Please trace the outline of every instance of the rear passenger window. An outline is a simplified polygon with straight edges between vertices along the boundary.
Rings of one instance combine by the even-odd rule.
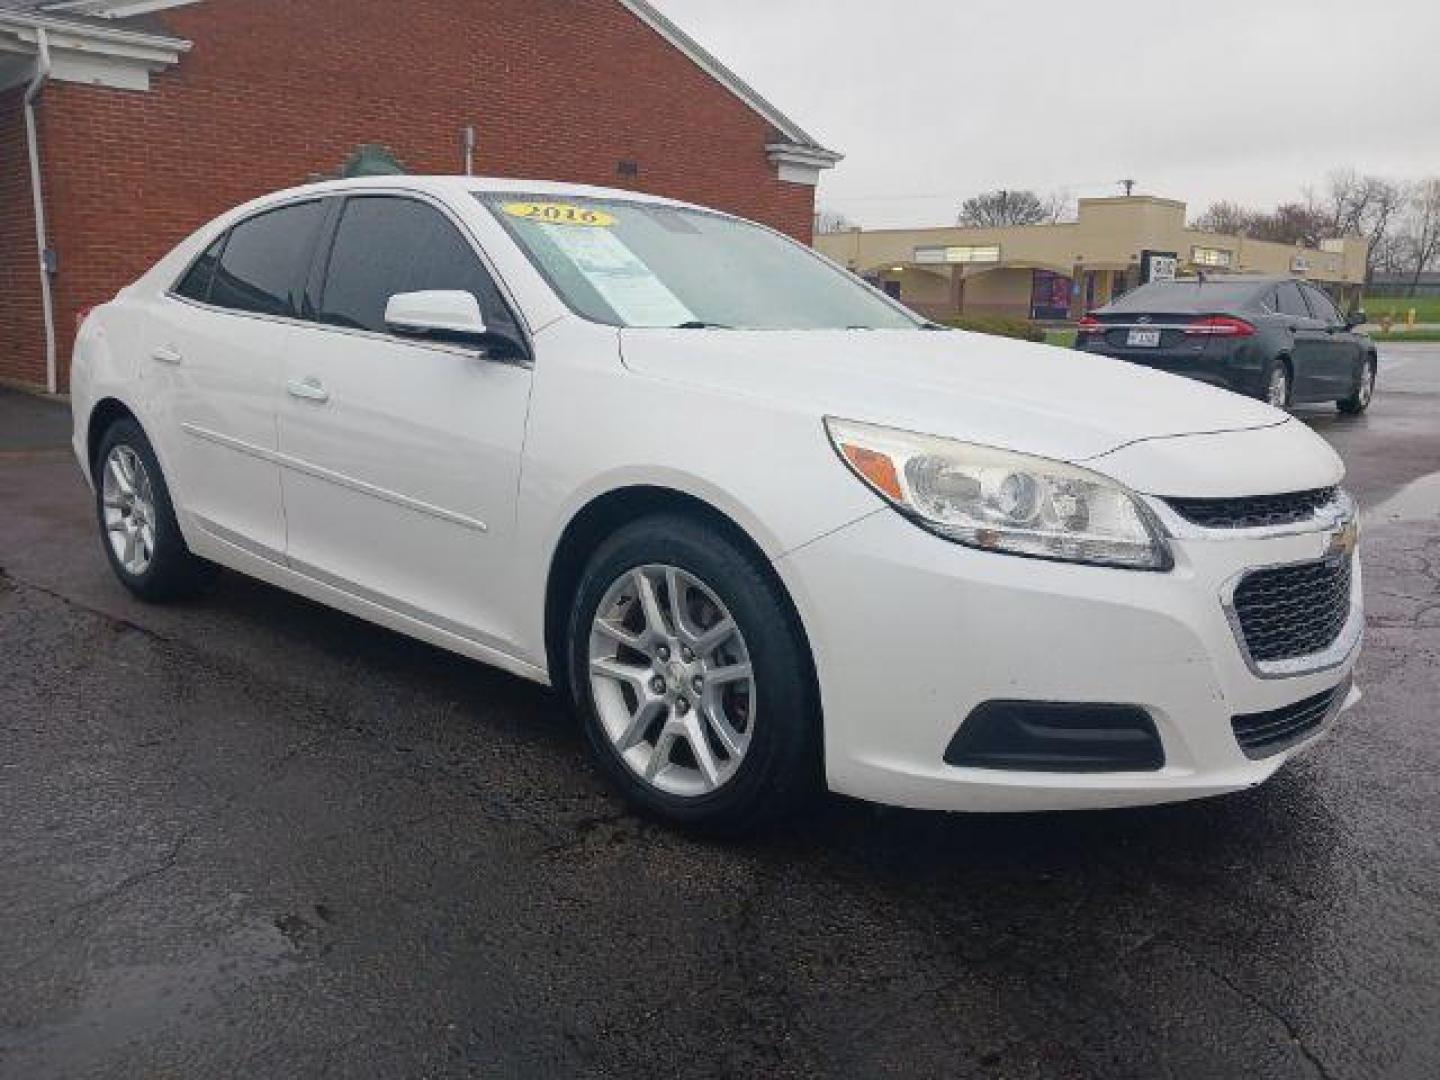
[[[215,270],[209,298],[212,304],[241,311],[280,316],[297,316],[300,309],[300,296],[309,266],[314,240],[325,215],[325,207],[320,201],[312,201],[262,213],[237,224],[230,232]]]
[[[1297,318],[1310,319],[1311,315],[1302,297],[1298,286],[1292,282],[1286,282],[1279,286],[1277,293],[1280,314]]]
[[[487,327],[516,334],[515,322],[489,274],[468,242],[446,216],[423,202],[398,197],[366,196],[348,198],[337,228],[318,311],[318,320],[332,325],[378,332],[386,331],[384,315],[389,298],[394,294],[427,290],[464,290],[476,297]]]
[[[208,300],[215,268],[218,262],[227,235],[223,234],[215,240],[193,264],[174,290],[177,295],[193,300],[204,301]]]

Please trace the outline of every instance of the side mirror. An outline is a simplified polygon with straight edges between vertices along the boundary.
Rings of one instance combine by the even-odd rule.
[[[507,361],[527,361],[531,355],[523,339],[510,332],[490,330],[485,324],[477,299],[469,292],[457,290],[430,290],[392,295],[387,302],[385,321],[390,330],[397,334],[471,346],[481,350],[492,359]]]
[[[1346,319],[1346,325],[1347,329],[1352,329],[1366,324],[1369,320],[1366,312],[1362,309],[1358,309],[1349,313]]]
[[[444,340],[479,343],[488,333],[476,297],[465,291],[433,290],[392,295],[388,300],[385,313],[385,323],[396,334],[432,337]]]

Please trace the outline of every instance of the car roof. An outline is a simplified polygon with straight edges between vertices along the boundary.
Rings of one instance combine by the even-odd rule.
[[[1204,284],[1274,285],[1289,281],[1299,282],[1304,280],[1285,275],[1243,274],[1225,274],[1215,273],[1205,275]],[[1200,282],[1199,276],[1186,276],[1167,281],[1150,282],[1153,284],[1163,284],[1194,285]]]
[[[497,193],[529,194],[553,197],[605,198],[697,209],[709,209],[698,205],[632,190],[537,179],[443,175],[397,174],[323,181],[299,186],[268,194],[246,205],[259,206],[274,201],[286,201],[309,194],[335,194],[350,191],[383,190],[408,190],[455,198],[476,194]]]

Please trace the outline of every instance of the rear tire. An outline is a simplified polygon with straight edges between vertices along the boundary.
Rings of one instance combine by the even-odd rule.
[[[170,494],[152,447],[140,426],[132,419],[120,419],[110,426],[101,439],[94,465],[95,503],[102,545],[114,573],[129,591],[146,602],[158,602],[195,594],[213,582],[218,568],[188,552],[176,518]]]
[[[1357,387],[1352,395],[1337,402],[1337,408],[1343,415],[1359,415],[1367,410],[1373,398],[1378,372],[1378,363],[1376,358],[1372,356],[1366,358],[1361,370]]]
[[[612,780],[634,806],[673,824],[710,833],[740,834],[782,816],[815,790],[820,774],[820,720],[809,654],[792,612],[763,563],[723,533],[683,515],[665,513],[641,519],[621,528],[598,548],[582,574],[569,622],[566,641],[570,691],[593,749]]]

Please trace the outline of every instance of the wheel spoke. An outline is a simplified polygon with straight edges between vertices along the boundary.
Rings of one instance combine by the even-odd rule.
[[[133,488],[138,488],[136,461],[135,455],[127,448],[123,448],[119,459],[126,478]]]
[[[718,702],[713,699],[702,703],[701,710],[704,720],[720,742],[732,761],[738,761],[744,751],[742,737],[731,727]]]
[[[632,715],[625,729],[615,741],[616,748],[623,753],[642,742],[646,732],[656,719],[665,713],[666,706],[664,700],[656,697],[651,697],[644,700]]]
[[[702,656],[711,653],[736,632],[737,627],[733,620],[727,616],[703,632],[697,639],[693,646],[696,652]]]
[[[655,747],[645,767],[645,779],[654,780],[660,772],[668,763],[678,734],[676,728],[668,723],[657,739]]]
[[[665,578],[672,624],[677,636],[683,641],[689,642],[694,639],[686,616],[685,597],[689,587],[681,578],[679,571],[673,567],[666,567]]]
[[[667,636],[669,632],[654,585],[647,574],[641,569],[637,569],[632,572],[632,578],[645,620],[647,633],[652,637],[660,637]]]
[[[720,770],[713,751],[706,737],[700,720],[693,714],[684,721],[685,736],[698,767],[706,782],[708,788],[712,789],[720,785]]]
[[[137,545],[136,531],[127,524],[123,529],[123,545],[120,560],[127,568],[133,570]]]
[[[126,474],[122,463],[122,459],[118,454],[111,458],[107,468],[109,474],[123,495],[133,495],[134,491],[132,483]]]
[[[606,619],[597,618],[594,624],[596,632],[625,647],[641,652],[648,652],[648,640],[646,636],[632,634],[620,626]]]
[[[646,684],[650,669],[637,665],[626,664],[614,658],[599,657],[591,659],[590,666],[593,673],[632,686],[642,699],[646,696]]]
[[[752,676],[752,666],[748,663],[738,663],[714,669],[706,673],[707,680],[713,685],[722,685],[743,680],[749,680]]]

